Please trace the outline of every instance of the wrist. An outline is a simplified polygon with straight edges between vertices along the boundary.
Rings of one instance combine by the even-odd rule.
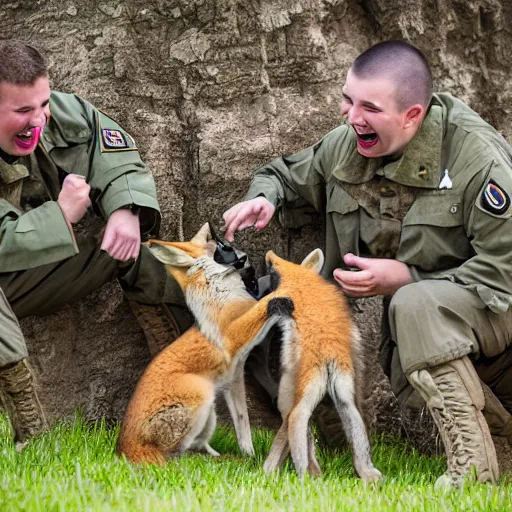
[[[140,208],[138,205],[134,204],[130,204],[119,207],[116,211],[121,210],[127,210],[132,212],[133,214],[138,216],[139,212],[140,212]]]

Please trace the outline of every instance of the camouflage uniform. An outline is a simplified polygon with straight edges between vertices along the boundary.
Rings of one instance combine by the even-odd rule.
[[[0,312],[4,319],[0,324],[0,366],[8,370],[27,357],[27,350],[17,319],[32,314],[43,314],[85,296],[117,276],[140,321],[147,317],[146,304],[170,303],[176,306],[176,319],[183,325],[177,326],[172,315],[160,320],[153,307],[153,327],[162,327],[160,335],[170,337],[166,330],[171,322],[175,328],[185,328],[190,320],[181,292],[175,282],[168,279],[164,268],[143,245],[137,262],[119,263],[99,248],[101,243],[100,225],[95,226],[92,217],[107,220],[111,213],[121,208],[137,208],[143,235],[156,234],[161,220],[153,178],[143,162],[132,138],[114,121],[78,96],[52,92],[50,106],[52,115],[35,151],[28,156],[16,158],[0,154]],[[74,228],[75,234],[69,229],[57,201],[63,180],[70,173],[82,175],[91,187],[92,213]],[[24,439],[27,435],[17,432],[17,438]]]
[[[418,396],[409,385],[409,376],[469,356],[506,407],[512,413],[512,371],[507,371],[512,337],[512,209],[510,203],[512,188],[512,149],[499,133],[462,102],[447,94],[435,94],[421,128],[399,159],[367,158],[358,153],[354,131],[347,125],[339,126],[312,146],[294,155],[276,159],[256,172],[246,199],[263,195],[276,206],[279,219],[285,227],[297,227],[307,222],[312,209],[326,217],[325,245],[326,261],[323,273],[330,280],[334,268],[344,268],[342,256],[349,252],[365,257],[392,258],[407,264],[415,282],[400,289],[388,302],[390,335],[383,339],[380,359],[400,402],[412,404]],[[509,431],[508,416],[495,429]]]

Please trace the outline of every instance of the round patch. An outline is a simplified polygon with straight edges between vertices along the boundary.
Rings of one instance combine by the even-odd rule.
[[[491,213],[499,215],[507,212],[510,205],[510,197],[497,183],[492,180],[491,179],[482,192],[481,205],[483,208]]]

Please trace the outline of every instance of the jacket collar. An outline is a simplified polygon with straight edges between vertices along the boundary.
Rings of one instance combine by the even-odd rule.
[[[377,174],[384,176],[388,179],[404,185],[422,188],[438,188],[441,178],[441,170],[439,166],[443,133],[443,108],[434,96],[420,130],[407,146],[402,156],[396,161],[384,165],[383,158],[368,158],[359,154],[355,137],[351,130],[350,155],[342,164],[333,170],[333,176],[341,181],[355,184],[369,181]]]
[[[24,160],[23,158],[17,158],[10,162],[6,161],[0,154],[0,185],[3,184],[7,185],[26,177],[29,176],[29,171],[26,165],[23,164]]]

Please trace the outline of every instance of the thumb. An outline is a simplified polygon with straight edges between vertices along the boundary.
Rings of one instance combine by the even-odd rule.
[[[368,258],[363,258],[355,255],[351,253],[347,253],[344,257],[344,261],[347,266],[356,267],[362,269],[367,269],[369,266]]]
[[[101,246],[101,250],[108,251],[110,250],[113,245],[114,239],[115,238],[114,234],[110,228],[109,230],[107,225],[107,229],[105,229]]]

